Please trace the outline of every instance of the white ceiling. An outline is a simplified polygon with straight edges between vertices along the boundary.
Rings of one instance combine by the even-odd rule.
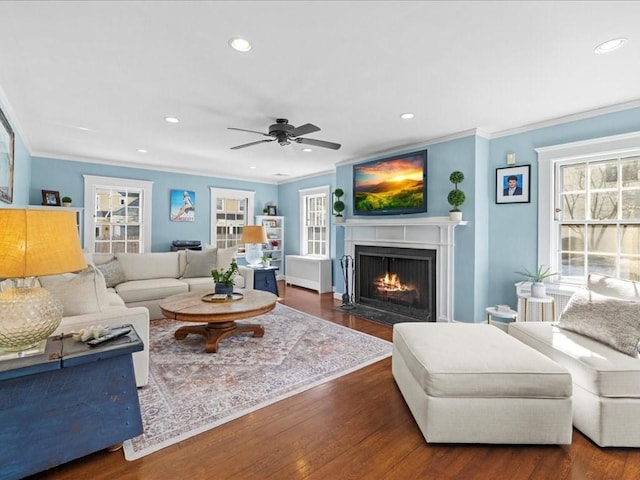
[[[420,2],[355,1],[163,2],[158,1],[118,2],[1,1],[0,6],[0,98],[32,155],[271,182],[331,171],[336,163],[364,159],[425,144],[435,139],[475,129],[489,135],[566,116],[617,105],[640,105],[640,1],[550,2],[498,1]],[[259,135],[227,130],[227,126],[266,132],[277,117],[286,117],[295,126],[312,122],[322,130],[307,137],[341,143],[340,151],[317,148],[306,154],[298,144],[282,147],[275,142],[233,151],[229,147],[263,139]],[[621,35],[630,39],[623,48],[607,55],[595,55],[592,50],[599,43]],[[254,49],[244,54],[231,50],[227,42],[234,35],[250,39]],[[408,121],[398,118],[402,112],[413,112],[416,118]],[[165,115],[181,119],[175,126],[164,122]]]

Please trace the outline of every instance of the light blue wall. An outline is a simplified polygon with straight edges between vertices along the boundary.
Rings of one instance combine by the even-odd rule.
[[[60,191],[61,196],[68,195],[73,199],[76,206],[84,206],[84,181],[83,174],[153,181],[152,251],[169,251],[172,240],[199,240],[205,243],[210,243],[211,196],[209,187],[215,187],[255,191],[255,215],[262,214],[263,207],[268,203],[277,202],[278,189],[276,185],[216,178],[210,177],[104,165],[47,158],[33,157],[29,199],[31,204],[41,204],[41,189]],[[172,189],[195,191],[196,213],[195,222],[170,222],[170,193]]]
[[[515,272],[525,267],[531,270],[537,266],[537,236],[538,170],[536,148],[631,132],[640,131],[640,108],[636,108],[539,129],[494,139],[490,141],[489,162],[491,181],[495,187],[495,169],[506,167],[506,154],[512,152],[516,154],[517,165],[531,164],[531,204],[495,204],[495,194],[489,203],[489,257],[490,273],[487,281],[491,287],[488,292],[487,305],[510,304],[512,308],[516,306],[515,282],[522,280]]]
[[[18,132],[12,118],[10,118],[5,107],[0,103],[0,107],[11,126],[15,134],[14,157],[13,199],[12,205],[0,201],[0,208],[11,207],[26,207],[29,203],[29,187],[31,167],[31,157]]]
[[[488,140],[478,136],[471,136],[428,146],[428,211],[424,216],[446,216],[450,207],[445,199],[452,186],[447,180],[451,171],[462,170],[466,181],[460,185],[468,199],[462,207],[467,226],[456,227],[455,271],[455,318],[460,321],[477,322],[484,320],[484,307],[500,303],[516,306],[514,283],[520,279],[514,272],[522,267],[533,268],[537,263],[537,218],[538,172],[535,148],[631,132],[640,131],[640,108],[636,108]],[[74,198],[76,205],[83,204],[83,174],[140,179],[154,181],[153,251],[166,251],[173,239],[196,239],[209,242],[210,186],[256,190],[256,214],[260,214],[263,206],[275,202],[278,208],[278,214],[286,216],[285,254],[299,254],[299,225],[298,190],[324,185],[345,190],[346,218],[353,217],[352,180],[352,165],[337,166],[335,174],[325,174],[279,185],[274,185],[77,162],[30,157],[18,134],[16,140],[16,163],[14,183],[14,207],[41,203],[41,189],[57,190]],[[506,166],[506,153],[516,153],[517,165],[531,164],[531,204],[495,204],[495,169]],[[169,194],[171,189],[188,189],[196,192],[197,212],[196,223],[169,222]],[[336,292],[342,293],[344,286],[340,269],[340,259],[344,253],[344,230],[332,223],[331,232],[334,283]],[[376,158],[362,158],[366,161]]]

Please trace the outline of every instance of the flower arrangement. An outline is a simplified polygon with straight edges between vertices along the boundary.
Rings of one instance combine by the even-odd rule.
[[[233,280],[235,276],[238,272],[238,267],[237,263],[235,259],[233,259],[230,266],[227,270],[222,269],[222,270],[215,269],[211,270],[211,274],[214,282],[217,284],[221,284],[227,287],[233,287]]]

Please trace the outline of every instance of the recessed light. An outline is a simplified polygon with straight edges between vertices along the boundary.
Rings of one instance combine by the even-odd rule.
[[[627,39],[625,38],[615,38],[602,43],[595,48],[594,51],[597,54],[602,54],[611,52],[621,47],[626,43]]]
[[[251,166],[248,168],[252,169],[256,169],[257,167],[255,166]]]
[[[311,152],[314,151],[310,148],[303,148],[303,152]]]
[[[169,117],[165,117],[164,120],[169,123],[179,123],[179,120],[177,118],[168,116]]]
[[[234,50],[241,52],[246,52],[250,51],[252,47],[251,43],[247,40],[239,37],[235,37],[230,39],[228,43]]]
[[[137,152],[140,153],[148,153],[148,150],[140,148],[141,149],[137,149]]]
[[[86,127],[77,127],[79,130],[84,131],[90,131],[90,129]]]
[[[412,113],[404,113],[400,115],[400,118],[403,119],[407,120],[408,119],[413,119],[415,115]]]

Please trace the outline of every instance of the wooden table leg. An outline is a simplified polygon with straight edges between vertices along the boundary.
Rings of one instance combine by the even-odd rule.
[[[234,320],[229,322],[209,323],[204,325],[184,326],[179,328],[174,334],[175,339],[180,340],[184,339],[189,334],[197,334],[206,337],[206,346],[205,351],[208,353],[216,353],[220,341],[231,336],[247,332],[252,332],[254,337],[264,337],[264,327],[259,324],[254,324],[236,323]]]

